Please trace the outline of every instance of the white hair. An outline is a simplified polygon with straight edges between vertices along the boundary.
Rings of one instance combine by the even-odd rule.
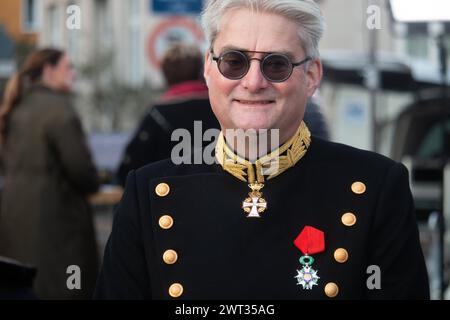
[[[325,30],[325,21],[318,5],[312,0],[208,0],[201,17],[201,21],[209,46],[212,47],[219,31],[221,19],[225,13],[233,9],[246,8],[254,12],[264,12],[273,13],[282,16],[295,22],[299,26],[298,34],[302,45],[306,55],[314,59],[319,57],[318,44]]]

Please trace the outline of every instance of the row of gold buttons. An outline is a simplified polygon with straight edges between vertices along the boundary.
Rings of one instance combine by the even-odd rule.
[[[167,249],[163,254],[162,258],[164,262],[169,265],[175,264],[178,259],[178,255],[176,251],[172,249]],[[184,289],[180,283],[174,283],[169,286],[168,292],[171,297],[176,298],[180,297],[183,293]],[[164,215],[159,218],[159,225],[161,229],[167,230],[171,229],[174,223],[173,218],[169,215]],[[155,187],[155,192],[159,197],[163,197],[167,196],[170,192],[170,186],[166,183],[160,183]]]
[[[350,212],[346,212],[348,213],[343,214],[341,218],[341,223],[348,227],[351,227],[355,225],[357,220],[355,214]],[[343,248],[339,248],[334,251],[334,259],[339,263],[344,263],[348,260],[349,256],[348,251]],[[332,282],[326,284],[324,291],[328,297],[333,298],[337,296],[339,292],[339,288],[337,284]],[[358,195],[364,194],[366,190],[366,187],[364,183],[358,181],[353,183],[351,187],[352,192]]]
[[[174,264],[178,259],[178,255],[175,250],[169,249],[164,252],[163,257],[163,261],[167,264]],[[334,256],[335,260],[339,263],[345,263],[348,259],[348,253],[346,249],[342,248],[335,249]],[[336,283],[330,282],[324,288],[325,293],[328,297],[333,298],[337,296],[339,292],[339,289]],[[174,283],[169,288],[169,295],[174,298],[180,297],[183,293],[183,286],[179,283]],[[356,222],[356,216],[352,213],[348,212],[341,217],[341,221],[344,225],[349,227],[354,225]],[[159,224],[161,228],[166,230],[171,228],[174,222],[172,217],[168,215],[164,215],[159,220]],[[170,191],[170,187],[165,183],[161,183],[156,186],[155,191],[158,196],[163,197],[167,196]],[[356,194],[363,194],[366,190],[366,186],[360,182],[356,182],[352,184],[351,190]]]

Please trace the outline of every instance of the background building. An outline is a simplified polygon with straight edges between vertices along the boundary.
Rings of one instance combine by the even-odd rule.
[[[38,33],[40,30],[40,20],[41,14],[40,9],[39,0],[2,0],[0,14],[0,23],[8,35],[18,43],[26,43],[30,45],[35,45],[38,37]]]
[[[203,35],[197,20],[203,1],[187,1],[127,0],[42,0],[43,24],[39,39],[39,45],[62,47],[67,49],[78,69],[80,81],[78,91],[82,93],[80,108],[85,117],[87,127],[97,131],[131,130],[135,125],[136,120],[144,111],[155,95],[153,91],[159,91],[164,85],[159,66],[159,59],[170,44],[176,40],[204,45]],[[67,19],[73,16],[67,10],[73,4],[80,8],[81,29],[71,29],[66,26]],[[184,15],[172,15],[177,11]],[[96,113],[93,118],[91,112]],[[134,99],[128,99],[133,95]]]
[[[38,36],[40,29],[40,20],[41,14],[40,9],[39,0],[2,0],[0,4],[0,95],[3,91],[3,88],[8,77],[16,70],[17,66],[34,46],[37,44]]]

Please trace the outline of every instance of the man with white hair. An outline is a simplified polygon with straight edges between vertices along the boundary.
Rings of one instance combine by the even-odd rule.
[[[310,0],[212,0],[207,2],[201,19],[210,45],[205,57],[204,76],[209,89],[211,106],[221,126],[221,132],[215,147],[216,164],[185,164],[177,166],[168,160],[149,165],[129,174],[124,197],[116,213],[113,229],[105,253],[103,266],[97,287],[96,298],[196,299],[428,299],[427,274],[419,241],[407,171],[404,166],[380,155],[312,137],[303,119],[307,102],[320,84],[323,71],[317,46],[324,31],[324,20],[316,3]],[[239,132],[253,131],[256,140],[240,137]]]

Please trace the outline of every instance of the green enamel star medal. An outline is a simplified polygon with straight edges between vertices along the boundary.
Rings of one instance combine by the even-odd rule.
[[[318,275],[318,271],[311,267],[314,262],[314,258],[310,255],[322,252],[325,250],[324,232],[310,226],[305,226],[295,240],[294,244],[303,254],[299,260],[302,267],[300,270],[297,270],[297,275],[293,278],[297,278],[297,285],[301,285],[303,289],[309,290],[318,285],[318,281],[320,278]]]

